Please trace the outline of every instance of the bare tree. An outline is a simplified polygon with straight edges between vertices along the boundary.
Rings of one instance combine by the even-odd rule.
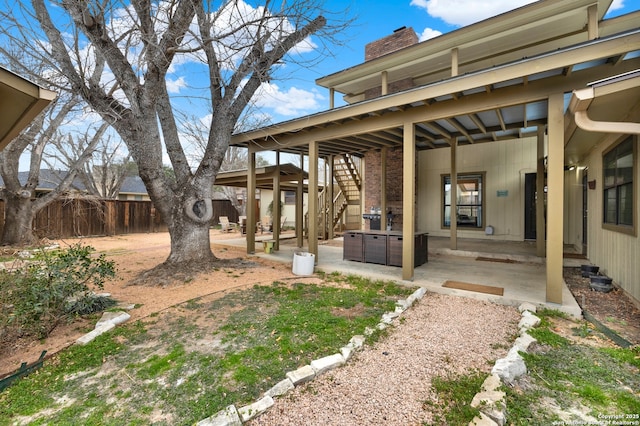
[[[0,191],[0,197],[5,201],[5,225],[3,230],[1,244],[6,245],[23,245],[32,244],[37,241],[37,236],[33,231],[33,221],[37,213],[65,193],[71,185],[82,165],[91,155],[92,150],[108,126],[104,122],[96,128],[86,128],[84,133],[80,135],[67,134],[63,135],[58,129],[72,114],[80,103],[80,99],[63,96],[57,98],[55,102],[33,122],[0,153],[0,173],[5,185]],[[50,191],[36,198],[35,191],[41,180],[41,166],[44,152],[48,145],[69,138],[73,141],[69,144],[78,147],[77,156],[66,165],[65,173],[58,175],[54,181]],[[19,172],[20,158],[26,151],[30,156],[28,177],[21,181]]]
[[[171,236],[171,252],[164,266],[201,266],[216,259],[210,248],[209,224],[212,217],[211,198],[215,178],[221,166],[237,121],[259,87],[273,78],[281,63],[295,60],[290,52],[309,40],[310,35],[320,36],[320,40],[332,38],[340,29],[338,25],[327,25],[320,0],[303,0],[284,2],[265,1],[265,6],[253,9],[241,0],[224,1],[216,10],[213,2],[189,0],[173,0],[162,2],[135,0],[123,3],[76,0],[45,1],[31,0],[30,6],[22,2],[24,19],[30,18],[32,13],[47,41],[39,43],[79,95],[117,131],[127,145],[152,200],[166,222]],[[185,76],[198,72],[207,77],[202,96],[213,110],[205,150],[197,166],[191,167],[181,139],[177,102],[171,98],[168,74],[186,61],[200,61],[198,70],[184,71]],[[175,175],[174,182],[163,173],[163,151],[168,156]],[[109,90],[113,81],[117,83],[118,91]],[[96,69],[103,71],[97,79]]]
[[[119,137],[114,137],[104,132],[94,148],[91,156],[81,166],[78,171],[78,179],[82,184],[83,189],[87,194],[98,198],[109,199],[116,199],[125,179],[130,176],[137,176],[137,166],[133,163],[123,142]],[[81,156],[85,146],[77,143],[74,139],[70,137],[52,140],[51,146],[54,150],[51,155],[44,159],[45,163],[53,170],[57,165],[62,164],[64,170],[72,169],[77,160]]]
[[[202,157],[207,147],[210,124],[198,117],[191,116],[183,119],[183,131],[191,141],[193,146],[192,155],[193,162]],[[239,171],[248,169],[248,154],[247,149],[233,146],[229,146],[225,153],[223,161],[220,167],[220,172]],[[236,124],[234,132],[246,131],[264,126],[270,124],[270,120],[267,116],[257,113],[255,105],[250,103]],[[223,193],[227,199],[229,199],[239,215],[246,215],[246,188],[242,188],[226,186],[215,186],[213,191],[218,191]],[[256,167],[261,167],[268,166],[269,162],[262,155],[256,155]]]

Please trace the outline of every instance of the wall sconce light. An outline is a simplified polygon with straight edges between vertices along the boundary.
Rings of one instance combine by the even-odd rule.
[[[596,187],[596,180],[590,180],[592,181],[588,181],[588,187],[590,190],[594,190]]]

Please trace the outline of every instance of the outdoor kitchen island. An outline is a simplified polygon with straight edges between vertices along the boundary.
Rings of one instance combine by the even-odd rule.
[[[387,265],[392,266],[402,266],[402,252],[403,236],[401,231],[388,231],[374,230],[362,231],[357,230],[344,232],[343,251],[343,259],[346,260]],[[427,262],[427,258],[428,234],[420,232],[414,234],[415,243],[414,258],[414,266],[419,266]]]

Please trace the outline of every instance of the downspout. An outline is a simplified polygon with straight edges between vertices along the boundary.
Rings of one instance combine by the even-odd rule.
[[[597,96],[593,87],[589,87],[575,92],[570,102],[569,109],[573,114],[575,123],[578,127],[586,131],[592,132],[605,133],[632,134],[640,134],[640,123],[626,122],[595,121],[589,118],[588,113],[588,109],[591,103]]]
[[[586,108],[585,110],[575,111],[574,114],[574,119],[577,126],[585,131],[605,133],[636,134],[640,134],[640,123],[624,122],[615,122],[597,121],[591,120],[588,116]]]

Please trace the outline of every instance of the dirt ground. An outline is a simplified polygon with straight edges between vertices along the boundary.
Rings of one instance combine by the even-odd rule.
[[[257,284],[269,284],[275,281],[294,277],[290,265],[266,260],[256,257],[247,258],[245,250],[219,244],[220,239],[229,237],[218,230],[211,230],[212,249],[217,257],[223,259],[241,259],[241,262],[231,262],[237,267],[223,267],[212,273],[187,277],[183,277],[183,281],[167,285],[129,285],[130,281],[138,276],[140,272],[151,269],[166,260],[170,251],[170,241],[168,233],[139,234],[105,237],[61,240],[56,242],[62,247],[80,243],[94,247],[97,253],[105,253],[107,258],[116,262],[117,279],[107,282],[101,292],[110,293],[113,298],[123,305],[135,304],[136,308],[129,311],[132,321],[144,318],[178,304],[198,297],[212,295],[221,297],[228,292]],[[96,319],[75,322],[69,325],[58,327],[45,341],[17,341],[12,348],[6,348],[0,360],[0,377],[17,369],[22,362],[32,362],[37,360],[43,350],[47,351],[49,356],[70,345],[79,337],[92,330]]]
[[[105,253],[108,259],[116,261],[118,279],[106,283],[103,291],[111,294],[113,298],[124,305],[136,304],[135,309],[130,310],[131,321],[142,319],[181,303],[201,296],[220,297],[231,291],[258,284],[269,284],[277,280],[285,280],[293,278],[290,265],[255,257],[248,258],[244,249],[222,245],[221,240],[228,236],[217,230],[211,230],[211,238],[214,254],[221,259],[240,259],[212,273],[182,277],[182,281],[168,285],[159,282],[155,285],[130,285],[130,281],[138,276],[140,272],[150,269],[165,261],[170,251],[170,242],[168,234],[164,233],[63,240],[57,242],[63,247],[79,243],[94,247],[98,253]],[[601,322],[634,344],[640,344],[640,312],[621,291],[616,290],[606,294],[589,290],[588,279],[580,278],[580,270],[566,269],[565,278],[578,303]],[[19,341],[5,351],[0,360],[0,377],[17,369],[22,362],[34,362],[44,349],[51,355],[72,344],[79,337],[93,329],[95,319],[81,321],[56,329],[50,337],[43,341]]]

